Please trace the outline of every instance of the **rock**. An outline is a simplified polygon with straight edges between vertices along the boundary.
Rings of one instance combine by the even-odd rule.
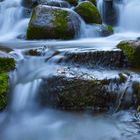
[[[9,71],[14,69],[15,67],[15,62],[13,58],[3,57],[1,54],[0,56],[0,110],[2,110],[6,107],[7,103],[7,96],[6,94],[8,90],[8,76],[7,72],[9,72]]]
[[[140,104],[140,82],[136,81],[134,81],[132,87],[133,90],[136,96],[136,101],[135,99],[136,106],[137,108]]]
[[[135,104],[134,95],[134,90],[130,90],[132,89],[132,83],[133,79],[127,86],[127,84],[129,80],[129,75],[122,73],[117,77],[99,79],[95,77],[93,78],[85,78],[81,75],[77,76],[73,74],[72,73],[73,77],[67,76],[65,76],[69,74],[65,70],[61,70],[61,75],[53,76],[46,78],[43,79],[41,84],[40,85],[38,96],[36,97],[42,107],[49,107],[57,109],[72,111],[77,111],[88,110],[101,112],[102,111],[108,111],[110,110],[115,111],[119,103],[119,109],[127,109],[133,106],[134,108]],[[121,98],[123,94],[123,99],[121,99]],[[83,75],[85,75],[84,72]]]
[[[65,0],[73,6],[76,6],[78,4],[78,0]]]
[[[27,8],[32,8],[38,5],[38,0],[22,0],[22,6],[26,7]]]
[[[51,0],[47,2],[46,5],[59,7],[66,8],[70,8],[70,4],[68,2],[64,1],[57,1]]]
[[[114,103],[115,95],[112,95],[114,94],[108,92],[105,87],[101,83],[101,81],[91,80],[78,79],[74,78],[61,77],[53,76],[55,77],[51,77],[48,79],[44,79],[40,87],[39,94],[39,99],[42,105],[45,107],[46,105],[54,108],[58,108],[63,110],[67,110],[78,111],[89,109],[94,110],[100,109],[98,110],[108,110],[109,106],[113,103]]]
[[[72,39],[76,37],[77,36],[80,29],[80,21],[78,15],[73,12],[67,9],[62,9],[60,8],[47,6],[43,5],[38,5],[33,11],[32,16],[29,23],[27,31],[27,39]]]
[[[22,6],[23,6],[27,8],[31,8],[29,9],[36,7],[38,5],[43,5],[54,6],[58,7],[69,8],[70,6],[70,4],[66,1],[58,0],[60,1],[54,0],[22,0]]]
[[[14,69],[15,67],[15,60],[12,58],[5,58],[7,57],[3,58],[5,57],[0,57],[0,72],[7,72]]]
[[[2,110],[6,107],[7,103],[7,95],[6,95],[8,88],[8,75],[6,73],[2,72],[0,72],[0,110]]]
[[[124,41],[120,42],[117,46],[117,48],[120,48],[124,53],[127,57],[130,64],[130,66],[135,67],[140,67],[140,41],[138,40],[134,41],[130,40],[131,41]]]
[[[95,51],[79,52],[67,52],[63,55],[65,56],[59,60],[59,64],[60,62],[63,63],[61,62],[65,63],[64,62],[68,64],[70,63],[71,64],[77,64],[81,66],[86,66],[88,68],[102,68],[100,67],[109,68],[120,68],[124,67],[126,68],[128,64],[127,63],[126,59],[123,53],[121,52],[123,51],[117,50],[110,50],[102,51],[104,50],[98,51],[99,50]]]
[[[103,37],[111,35],[114,33],[112,26],[108,25],[103,25],[105,24],[101,25],[98,25],[98,29],[100,37],[101,36],[105,36]]]
[[[102,22],[101,17],[98,10],[95,6],[95,4],[94,6],[91,2],[87,1],[84,1],[86,2],[82,2],[77,6],[76,7],[74,10],[81,16],[86,23],[92,23],[101,24]]]

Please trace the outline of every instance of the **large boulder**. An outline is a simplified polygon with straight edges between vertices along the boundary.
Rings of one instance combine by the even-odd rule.
[[[95,5],[94,5],[90,2],[88,1],[84,1],[86,2],[81,2],[74,10],[81,16],[86,23],[92,23],[101,24],[102,22],[100,14],[98,10]]]
[[[78,15],[73,12],[67,9],[62,9],[60,8],[43,5],[39,5],[33,10],[31,19],[30,20],[27,31],[27,39],[71,39],[75,38],[80,30],[80,21]]]
[[[134,40],[136,41],[129,40],[131,41],[124,41],[120,42],[117,46],[117,48],[120,48],[124,53],[127,57],[129,62],[132,67],[140,67],[140,40]]]

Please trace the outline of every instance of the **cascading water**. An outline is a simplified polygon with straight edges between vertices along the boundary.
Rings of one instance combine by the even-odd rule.
[[[139,32],[140,32],[140,13],[139,15],[140,11],[140,1],[138,0],[123,0],[122,3],[121,7],[120,8],[120,17],[119,26],[120,26],[122,30],[126,31]]]
[[[139,139],[139,121],[134,119],[133,112],[121,112],[114,115],[110,115],[106,114],[102,116],[98,115],[94,117],[83,113],[78,114],[72,113],[66,113],[50,109],[44,109],[40,108],[36,102],[35,98],[38,92],[42,79],[54,74],[58,73],[58,70],[63,72],[63,66],[55,63],[55,59],[53,53],[48,51],[50,48],[54,51],[56,49],[69,50],[77,50],[78,52],[79,47],[90,50],[98,48],[98,51],[100,51],[104,45],[104,51],[112,46],[114,47],[116,43],[125,38],[126,34],[122,31],[131,31],[133,32],[140,31],[140,0],[125,0],[119,1],[116,0],[115,2],[118,12],[121,17],[119,17],[118,29],[116,34],[110,37],[106,38],[94,38],[85,40],[67,41],[68,42],[63,41],[59,42],[54,41],[45,42],[43,45],[48,43],[47,55],[38,57],[26,56],[21,51],[13,53],[10,54],[18,60],[16,70],[10,73],[10,79],[12,91],[10,92],[11,96],[10,103],[6,111],[0,114],[0,140],[69,140],[103,140],[110,140],[114,139],[119,140],[130,140]],[[29,19],[23,18],[23,8],[21,5],[21,0],[5,0],[0,3],[0,41],[13,39],[17,38],[17,36],[25,33],[27,24]],[[82,27],[84,33],[80,36],[84,38],[87,37],[97,37],[94,25],[88,25],[84,23]],[[104,15],[103,4],[103,0],[97,0],[97,6],[103,18]],[[126,40],[128,38],[136,37],[140,34],[133,36],[133,34],[127,34]],[[32,47],[32,42],[26,41],[26,47]],[[15,45],[19,47],[19,46],[23,47],[24,45],[19,42]],[[40,41],[36,41],[35,47],[40,45]],[[101,77],[103,76],[103,72],[97,71],[101,74],[96,74]],[[110,74],[110,70],[107,74],[104,69],[105,76]],[[12,43],[11,41],[8,45],[10,46]],[[117,35],[119,31],[121,35]],[[57,57],[61,57],[61,53]],[[113,71],[111,75],[115,75]]]
[[[22,34],[25,33],[27,24],[29,20],[30,19],[26,19],[24,18],[23,20],[23,7],[21,7],[21,0],[5,0],[1,2],[0,3],[0,36],[1,34],[0,40],[7,40],[16,38],[17,36]]]

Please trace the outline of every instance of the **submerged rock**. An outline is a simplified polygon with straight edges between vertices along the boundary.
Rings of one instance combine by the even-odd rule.
[[[124,41],[120,42],[117,46],[117,48],[120,48],[124,53],[127,57],[129,62],[132,67],[140,67],[140,41],[139,40],[133,41],[129,40],[131,41]]]
[[[101,24],[102,22],[100,14],[98,10],[95,6],[95,4],[94,6],[91,2],[87,1],[84,1],[86,2],[82,2],[77,6],[76,7],[74,10],[81,16],[86,23],[92,23]]]
[[[80,21],[78,16],[73,12],[69,10],[53,7],[42,5],[38,5],[33,11],[27,31],[27,39],[72,39],[76,37],[77,36],[80,29]]]
[[[113,27],[109,25],[103,25],[105,24],[101,25],[98,25],[99,30],[97,31],[99,31],[99,35],[102,36],[108,36],[113,34],[114,32]]]

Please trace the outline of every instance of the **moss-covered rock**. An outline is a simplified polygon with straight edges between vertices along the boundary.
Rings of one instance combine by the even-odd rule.
[[[15,68],[15,60],[12,58],[0,58],[0,72],[7,72]]]
[[[100,14],[98,10],[95,6],[95,4],[94,6],[91,2],[87,1],[84,1],[86,2],[81,2],[74,10],[81,16],[86,23],[92,23],[101,24],[102,22]]]
[[[117,48],[120,48],[124,53],[127,57],[129,62],[132,67],[140,67],[140,41],[138,40],[134,41],[124,41],[120,42],[117,46]]]
[[[0,110],[4,109],[6,107],[7,101],[7,95],[6,95],[8,88],[8,75],[7,74],[3,72],[4,73],[0,72]]]
[[[80,21],[78,17],[75,13],[68,10],[59,8],[42,5],[38,5],[33,11],[31,19],[28,27],[26,37],[27,35],[27,39],[73,39],[78,33],[80,29]]]
[[[98,25],[98,30],[99,28],[98,32],[99,30],[99,35],[104,36],[108,36],[113,34],[114,32],[113,27],[112,26],[103,24],[104,25]]]
[[[8,83],[8,73],[6,72],[10,72],[9,71],[14,69],[15,67],[15,62],[13,58],[6,58],[6,57],[4,58],[0,57],[0,110],[4,109],[7,103],[7,97]]]

